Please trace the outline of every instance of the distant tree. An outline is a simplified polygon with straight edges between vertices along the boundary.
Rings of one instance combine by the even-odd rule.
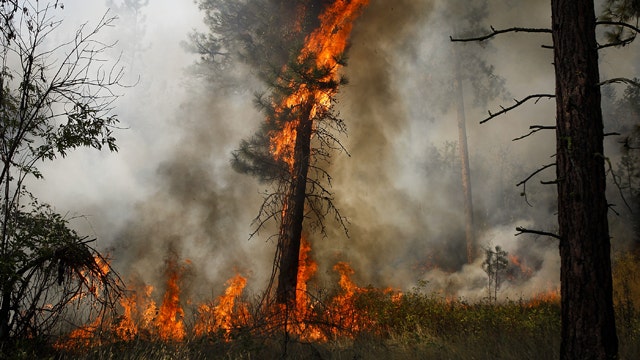
[[[79,147],[106,148],[112,151],[117,150],[112,130],[119,120],[111,114],[111,105],[117,96],[112,92],[122,75],[118,67],[105,67],[102,54],[109,46],[98,41],[95,34],[112,24],[113,19],[104,16],[93,28],[83,24],[67,42],[53,43],[53,36],[62,22],[55,17],[62,9],[62,3],[35,1],[1,1],[0,6],[0,62],[0,158],[2,165],[0,182],[0,349],[9,351],[8,343],[17,338],[34,339],[46,336],[58,325],[62,316],[70,314],[69,304],[77,305],[76,312],[86,316],[96,316],[113,306],[120,286],[106,259],[91,246],[92,240],[80,236],[70,228],[66,219],[53,211],[49,205],[39,203],[27,189],[26,180],[43,178],[37,166],[42,161],[51,161]]]
[[[435,58],[432,65],[444,70],[437,75],[430,74],[430,79],[442,94],[434,98],[434,94],[430,93],[428,97],[444,110],[454,107],[456,111],[456,121],[458,133],[458,149],[463,200],[465,224],[466,255],[468,264],[475,260],[479,249],[476,240],[470,163],[466,127],[466,120],[465,87],[472,90],[474,106],[485,105],[489,100],[504,95],[504,80],[494,74],[494,68],[482,58],[477,48],[472,46],[458,46],[450,47],[445,45],[440,48],[449,49]],[[451,26],[449,19],[454,18],[460,19],[449,30],[460,35],[463,28],[465,34],[477,32],[482,30],[482,22],[488,14],[488,4],[486,0],[479,0],[469,1],[457,0],[442,3],[442,12],[437,15],[446,23],[441,26]]]
[[[629,85],[626,89],[623,96],[616,104],[616,116],[620,119],[626,119],[624,128],[622,131],[623,138],[619,141],[621,146],[622,156],[618,164],[617,173],[619,177],[619,184],[620,189],[629,201],[629,206],[632,207],[632,220],[634,225],[635,235],[635,244],[636,248],[640,248],[640,141],[640,86]],[[640,83],[640,79],[633,79],[637,82]]]
[[[501,273],[506,269],[509,263],[507,258],[508,252],[504,251],[500,246],[496,246],[494,251],[489,247],[485,249],[485,259],[482,264],[482,267],[488,277],[488,297],[489,301],[497,301],[497,294],[504,279],[500,277]]]
[[[148,5],[150,0],[122,0],[121,3],[116,0],[106,0],[106,5],[109,9],[118,19],[119,33],[123,34],[122,38],[127,40],[119,42],[119,46],[122,52],[122,61],[130,68],[134,68],[136,56],[147,47],[143,45],[141,39],[145,36],[146,29],[144,24],[145,16],[142,12],[144,8]]]
[[[609,228],[607,216],[609,205],[605,197],[606,182],[603,122],[600,85],[620,81],[630,83],[630,79],[599,80],[598,49],[629,44],[640,30],[637,26],[626,22],[633,19],[637,25],[639,14],[637,0],[612,0],[605,3],[605,16],[600,20],[596,18],[593,0],[551,0],[552,29],[511,28],[502,30],[493,29],[488,35],[464,40],[481,41],[506,32],[527,32],[548,33],[552,35],[556,85],[554,94],[533,94],[489,116],[485,121],[510,111],[528,101],[549,98],[556,98],[556,127],[540,127],[540,130],[555,129],[556,135],[555,163],[544,166],[529,177],[524,183],[534,175],[550,167],[556,167],[556,180],[550,183],[557,185],[559,234],[519,228],[519,233],[532,233],[551,236],[559,240],[561,267],[562,327],[561,359],[617,359],[618,345],[613,307]],[[609,36],[609,43],[597,44],[595,27],[599,26],[614,26],[616,36]]]

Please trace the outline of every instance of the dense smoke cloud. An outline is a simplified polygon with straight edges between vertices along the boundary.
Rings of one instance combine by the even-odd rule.
[[[484,49],[476,45],[454,45],[447,40],[454,32],[455,20],[445,16],[456,12],[452,2],[412,1],[405,4],[392,4],[374,1],[355,27],[349,56],[350,64],[344,71],[351,83],[342,90],[340,109],[349,126],[349,137],[345,141],[351,157],[336,157],[332,170],[338,202],[351,221],[350,239],[337,231],[325,239],[316,241],[315,250],[328,260],[321,263],[326,271],[337,260],[345,259],[352,263],[361,282],[407,289],[421,279],[429,281],[431,290],[477,298],[484,295],[484,274],[480,266],[482,255],[474,265],[466,265],[463,203],[458,155],[454,143],[457,139],[455,107],[441,104],[454,102],[451,91],[454,75],[451,67],[453,46],[473,47],[484,57],[490,58],[496,47]],[[529,264],[537,270],[544,269],[545,283],[542,290],[538,285],[530,291],[542,291],[557,281],[558,265],[555,246],[544,240],[530,246],[534,239],[514,239],[515,225],[551,227],[553,192],[545,194],[534,185],[527,189],[537,208],[527,209],[514,184],[537,166],[535,154],[520,153],[521,157],[511,156],[514,146],[509,141],[526,130],[526,119],[500,124],[499,130],[476,126],[484,110],[470,107],[474,97],[467,87],[468,133],[471,150],[472,182],[479,241],[482,246],[500,245],[511,253],[527,257]],[[537,145],[549,150],[554,139],[550,137]],[[551,72],[540,77],[552,86]],[[524,67],[537,66],[532,59],[530,63],[519,61]],[[526,289],[515,289],[522,295]],[[459,19],[461,24],[469,24],[463,19]]]
[[[510,140],[528,132],[528,125],[552,125],[555,111],[553,101],[541,101],[483,125],[477,124],[487,112],[511,101],[531,93],[553,93],[552,51],[539,47],[551,43],[549,36],[515,34],[498,39],[487,46],[449,43],[458,19],[449,17],[457,2],[421,0],[373,0],[355,24],[344,75],[351,81],[339,92],[337,109],[349,128],[343,142],[350,155],[335,153],[330,168],[337,205],[350,222],[348,238],[330,218],[327,238],[310,233],[314,257],[319,263],[319,286],[332,286],[332,266],[338,261],[350,261],[358,283],[409,289],[422,280],[429,281],[428,289],[473,298],[485,296],[486,277],[481,268],[482,255],[473,265],[466,265],[463,202],[456,145],[457,137],[455,108],[450,105],[451,57],[455,45],[478,52],[505,81],[503,92],[487,104],[474,107],[472,87],[466,82],[465,91],[477,233],[481,246],[499,245],[520,258],[534,272],[525,278],[512,268],[515,280],[503,290],[511,296],[524,296],[556,286],[560,270],[556,242],[528,235],[513,237],[517,225],[549,231],[555,231],[555,189],[533,181],[526,189],[531,208],[514,185],[534,170],[551,161],[555,146],[552,131],[516,142]],[[189,258],[189,297],[208,296],[222,292],[222,283],[237,271],[248,277],[251,290],[262,291],[270,274],[274,248],[269,228],[248,241],[252,218],[257,214],[264,186],[232,170],[229,161],[240,140],[253,134],[264,117],[253,105],[253,91],[225,92],[184,71],[197,60],[178,45],[195,26],[202,30],[201,15],[191,2],[152,1],[141,10],[140,24],[145,33],[140,39],[119,37],[132,23],[124,23],[105,36],[121,41],[114,52],[136,50],[126,65],[133,81],[140,74],[138,86],[125,90],[117,109],[127,130],[118,131],[120,154],[78,153],[45,172],[48,187],[57,189],[55,193],[41,187],[40,193],[60,210],[89,215],[87,221],[77,220],[73,224],[101,239],[99,244],[110,251],[125,280],[140,281],[162,287],[164,260],[173,252],[182,262]],[[519,1],[514,10],[499,2],[489,2],[484,25],[546,27],[551,23],[547,1]],[[67,0],[68,13],[101,14],[104,8]],[[247,80],[244,89],[261,90],[250,68],[235,69]],[[605,56],[604,74],[616,69],[617,56]],[[542,180],[553,180],[553,170],[542,174]],[[626,76],[639,70],[628,62]]]

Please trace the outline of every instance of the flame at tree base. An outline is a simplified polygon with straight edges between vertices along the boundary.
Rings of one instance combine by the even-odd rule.
[[[247,278],[237,274],[227,281],[224,293],[214,300],[192,305],[185,311],[182,304],[191,302],[180,298],[182,293],[180,287],[188,262],[182,265],[175,259],[167,262],[167,280],[160,307],[152,298],[154,287],[142,286],[140,291],[130,291],[129,296],[121,299],[122,315],[114,318],[101,318],[68,334],[65,341],[56,343],[55,349],[84,351],[92,347],[118,342],[131,342],[139,340],[181,343],[196,339],[218,342],[231,342],[239,337],[274,338],[285,334],[290,338],[300,341],[321,343],[341,339],[353,339],[364,333],[385,338],[398,326],[405,328],[421,321],[441,321],[450,313],[453,318],[488,306],[495,307],[502,305],[478,303],[471,304],[456,298],[444,298],[413,292],[406,294],[387,288],[360,287],[351,279],[355,272],[347,262],[338,262],[333,268],[339,278],[335,291],[310,293],[309,288],[317,270],[317,265],[311,256],[311,247],[307,241],[303,241],[300,254],[296,306],[289,308],[279,304],[271,303],[252,304],[243,299],[243,293],[247,283]],[[559,294],[557,290],[549,290],[525,300],[505,305],[518,307],[516,313],[523,314],[549,305],[559,308]],[[192,325],[188,326],[184,320],[187,311],[194,314]],[[411,312],[418,312],[425,320],[415,317]],[[453,326],[447,323],[436,326]]]

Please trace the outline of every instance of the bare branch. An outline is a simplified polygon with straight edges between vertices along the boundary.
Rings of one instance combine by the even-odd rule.
[[[515,185],[518,186],[523,185],[523,190],[521,194],[525,199],[525,201],[529,206],[533,206],[532,205],[528,200],[526,190],[526,185],[529,180],[536,175],[541,172],[548,168],[556,165],[555,161],[554,163],[547,164],[535,171],[526,178],[517,184]]]
[[[492,32],[488,34],[482,36],[470,38],[455,38],[451,36],[450,37],[451,42],[462,42],[483,41],[491,38],[498,35],[506,33],[516,32],[539,33],[551,33],[551,29],[543,28],[532,28],[512,27],[512,28],[496,30],[494,27],[490,27]]]
[[[523,185],[529,180],[537,174],[548,168],[553,167],[551,166],[556,166],[556,165],[555,161],[554,163],[547,164],[535,171],[526,178],[517,184],[515,185],[518,186]]]
[[[532,130],[528,134],[512,139],[512,141],[515,141],[523,139],[539,131],[544,130],[554,130],[557,128],[554,126],[533,125],[528,128]]]
[[[610,47],[622,46],[623,47],[629,44],[635,40],[636,36],[635,34],[633,35],[623,39],[602,45],[598,45],[598,50]]]
[[[518,231],[519,232],[514,235],[516,236],[527,233],[540,235],[545,236],[547,236],[555,238],[559,240],[562,240],[560,236],[554,233],[536,230],[532,230],[521,227],[516,227],[516,231]]]
[[[629,24],[625,22],[615,21],[596,21],[596,25],[603,25],[618,26],[626,28],[632,30],[633,32],[640,33],[640,28],[636,26]]]
[[[482,124],[496,117],[506,113],[510,111],[531,100],[535,100],[536,104],[540,99],[545,98],[555,98],[555,94],[534,94],[526,97],[520,100],[514,99],[515,104],[506,108],[501,106],[501,110],[493,114],[490,110],[488,113],[490,116],[479,122]]]
[[[616,175],[616,174],[611,163],[611,160],[607,157],[601,154],[596,155],[602,157],[605,161],[607,165],[606,173],[610,173],[615,186],[617,188],[621,198],[622,198],[623,202],[629,211],[633,211],[630,205],[627,201],[625,196],[624,195],[622,186],[620,182],[620,176]],[[611,206],[609,207],[615,212]],[[618,215],[617,213],[616,211],[616,215]]]
[[[640,88],[640,82],[631,79],[625,78],[611,78],[613,79],[606,80],[599,83],[596,85],[599,86],[615,83],[623,83],[634,86]]]

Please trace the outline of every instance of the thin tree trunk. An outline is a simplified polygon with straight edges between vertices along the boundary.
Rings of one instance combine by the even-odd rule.
[[[298,267],[299,267],[299,256],[306,195],[306,187],[310,156],[310,146],[312,131],[312,121],[309,119],[313,103],[309,101],[304,106],[297,128],[294,152],[294,161],[291,182],[285,201],[278,245],[280,253],[279,265],[278,284],[276,292],[276,301],[281,304],[295,305]]]
[[[11,294],[10,287],[6,283],[2,285],[2,289],[0,311],[0,344],[7,342],[10,338],[10,330],[9,325]]]
[[[461,170],[462,184],[464,199],[465,226],[467,261],[470,265],[475,260],[476,256],[475,229],[474,230],[473,208],[470,175],[469,157],[466,128],[466,120],[464,103],[463,87],[460,66],[460,62],[457,54],[454,54],[455,62],[455,85],[457,97],[457,121],[459,141],[459,153],[461,164]]]
[[[606,181],[603,152],[603,123],[602,118],[597,47],[595,36],[595,13],[593,0],[552,0],[552,12],[555,74],[556,79],[557,121],[556,139],[557,144],[558,216],[560,238],[562,326],[561,359],[617,359],[618,346],[612,298],[612,286],[609,233],[607,215],[608,206],[605,196]]]

